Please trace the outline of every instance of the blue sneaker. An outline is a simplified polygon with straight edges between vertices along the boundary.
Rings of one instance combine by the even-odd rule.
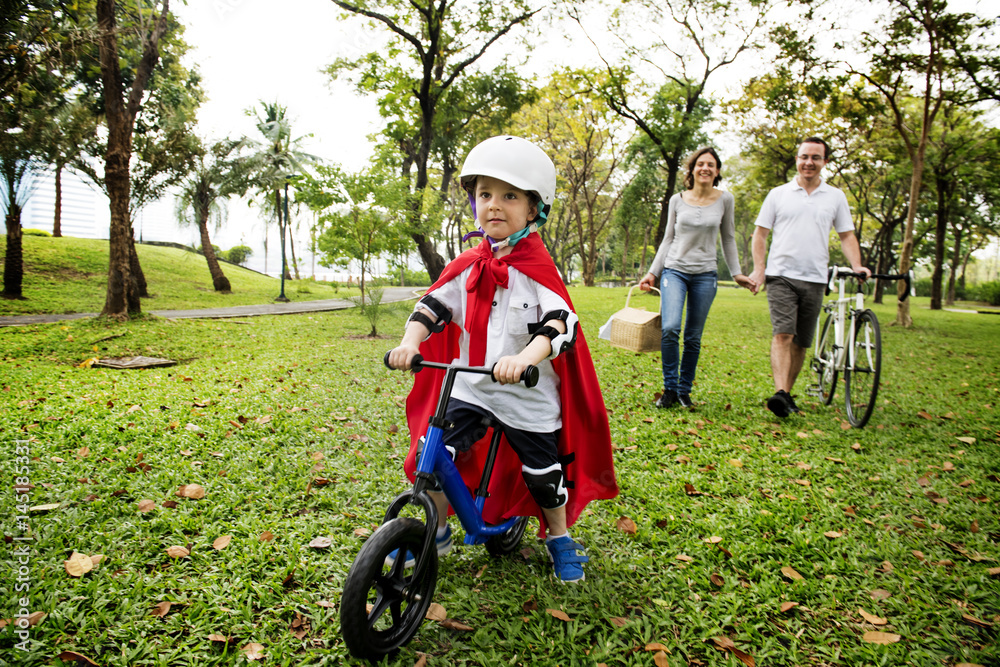
[[[443,556],[450,552],[452,548],[452,532],[449,524],[447,525],[444,535],[435,539],[438,557]],[[406,560],[404,563],[404,568],[411,568],[415,566],[415,556],[407,549],[406,556]],[[386,557],[385,562],[386,566],[391,567],[394,563],[399,549],[397,549],[390,552]]]
[[[546,547],[553,564],[554,573],[557,579],[564,583],[568,582],[573,583],[585,580],[582,564],[589,561],[589,557],[576,553],[583,550],[583,546],[576,542],[568,535],[546,540]]]

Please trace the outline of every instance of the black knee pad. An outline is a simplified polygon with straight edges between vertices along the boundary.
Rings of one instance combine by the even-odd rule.
[[[565,477],[561,465],[557,463],[543,469],[534,469],[522,465],[522,476],[531,495],[542,509],[556,509],[565,505],[569,499],[565,483]]]

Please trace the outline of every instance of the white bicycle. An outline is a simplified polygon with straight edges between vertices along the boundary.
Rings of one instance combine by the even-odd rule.
[[[864,275],[842,267],[830,267],[827,289],[828,295],[835,280],[838,286],[838,297],[824,304],[817,323],[823,319],[810,367],[818,376],[818,384],[811,389],[827,406],[832,403],[839,374],[843,374],[845,407],[848,420],[856,428],[863,428],[870,419],[878,394],[882,354],[879,322],[874,312],[864,306]],[[906,288],[899,300],[905,300],[910,293],[911,281],[909,274],[887,275],[872,274],[871,278],[886,280],[906,280]],[[846,282],[851,278],[856,279],[857,289],[855,295],[846,295]]]

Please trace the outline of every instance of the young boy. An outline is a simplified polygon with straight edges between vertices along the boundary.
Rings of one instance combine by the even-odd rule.
[[[510,447],[500,447],[484,511],[484,520],[496,524],[511,516],[538,516],[556,578],[565,583],[584,580],[582,547],[567,532],[589,501],[617,496],[608,421],[594,367],[565,286],[536,230],[544,223],[555,196],[556,175],[553,163],[539,147],[519,137],[497,136],[474,147],[464,163],[460,179],[469,196],[483,241],[451,262],[434,285],[418,303],[407,324],[401,344],[389,353],[389,366],[407,370],[418,352],[428,361],[494,367],[495,384],[487,375],[458,374],[446,415],[454,427],[444,434],[444,443],[456,451],[456,463],[471,488],[477,484],[486,447],[480,417],[492,413]],[[425,371],[417,375],[406,405],[412,443],[405,469],[412,479],[418,440],[425,431],[439,394],[440,375]],[[449,552],[452,532],[447,524],[447,502],[442,492],[431,493],[439,512],[438,554]],[[528,364],[538,367],[540,381],[530,390],[518,381]]]

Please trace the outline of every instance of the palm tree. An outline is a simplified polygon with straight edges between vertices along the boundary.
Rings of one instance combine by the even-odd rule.
[[[183,185],[181,194],[177,201],[176,214],[180,223],[197,225],[200,231],[202,250],[212,277],[214,289],[219,292],[231,293],[231,285],[220,266],[211,242],[209,232],[209,222],[213,220],[216,232],[226,218],[225,202],[231,195],[243,196],[250,187],[251,176],[258,165],[255,156],[241,155],[246,143],[239,141],[225,140],[216,143],[206,152],[202,152],[197,165]]]
[[[260,167],[257,177],[257,188],[267,195],[266,202],[273,203],[275,219],[278,223],[281,246],[281,293],[278,300],[287,300],[284,294],[284,284],[287,274],[285,255],[285,240],[288,229],[288,186],[295,176],[304,172],[306,164],[315,163],[319,159],[301,150],[301,141],[310,135],[293,139],[290,120],[287,115],[287,108],[275,102],[269,103],[261,101],[259,109],[246,112],[255,117],[258,129],[264,137],[265,142],[256,156]],[[265,210],[271,207],[265,204]]]

